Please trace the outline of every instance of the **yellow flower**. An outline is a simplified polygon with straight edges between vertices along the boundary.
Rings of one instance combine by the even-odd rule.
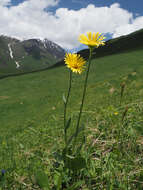
[[[87,37],[83,34],[80,35],[79,38],[80,43],[84,44],[90,47],[99,47],[101,45],[105,45],[105,42],[104,44],[105,41],[103,41],[105,38],[103,35],[98,32],[97,31],[96,35],[94,31],[93,36],[91,32],[87,32],[87,36],[89,37]]]
[[[67,65],[67,67],[71,69],[73,72],[81,74],[82,70],[83,72],[84,66],[84,65],[86,62],[82,57],[81,58],[79,54],[72,53],[74,54],[70,53],[66,53],[65,58],[64,60],[66,65]]]
[[[114,115],[118,115],[118,112],[114,112]]]
[[[4,142],[3,140],[2,145],[5,146],[6,144],[5,140]]]

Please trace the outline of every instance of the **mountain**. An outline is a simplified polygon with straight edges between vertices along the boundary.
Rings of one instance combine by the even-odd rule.
[[[100,46],[100,47],[96,49],[95,47],[94,52],[93,58],[101,57],[110,55],[115,54],[117,54],[125,52],[133,51],[139,49],[143,49],[143,29],[142,29],[127,35],[123,36],[106,41],[105,46]],[[88,59],[89,55],[89,49],[85,49],[78,52],[80,55],[86,59]],[[60,66],[64,65],[64,60],[62,60],[58,62],[52,67]]]
[[[22,41],[21,41],[17,39],[5,36],[0,36],[0,75],[11,74],[18,73],[29,72],[41,69],[46,68],[60,60],[64,58],[65,52],[63,48],[62,48],[58,45],[52,42],[47,39],[42,40],[38,39],[30,39]]]

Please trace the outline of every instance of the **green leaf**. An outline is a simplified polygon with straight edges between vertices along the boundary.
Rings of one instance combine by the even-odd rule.
[[[68,140],[67,142],[67,146],[69,146],[76,134],[75,132]]]
[[[77,137],[80,132],[84,130],[84,125],[83,125],[77,130],[79,131],[77,131],[69,138],[67,142],[67,146],[69,146],[73,139],[73,138]]]
[[[76,171],[80,170],[84,168],[86,168],[86,163],[85,159],[80,156],[73,158],[72,158],[68,156],[69,157],[66,157],[65,163],[65,167],[66,167],[74,171]]]
[[[68,188],[65,189],[67,190],[74,190],[81,187],[82,184],[84,184],[84,181],[80,181],[82,180],[79,181],[75,183],[71,186]]]
[[[56,172],[54,176],[54,183],[57,188],[55,189],[60,190],[61,189],[62,181],[62,177],[60,173]]]
[[[83,131],[84,131],[85,127],[85,125],[83,125],[80,127],[79,128],[76,132],[75,136],[77,137],[80,132]]]
[[[22,150],[24,147],[24,145],[20,143],[19,145]]]
[[[64,94],[63,95],[63,101],[65,105],[66,103],[66,98]]]
[[[85,137],[84,135],[82,141],[80,145],[77,149],[76,154],[79,154],[82,148],[82,147],[85,143]]]
[[[49,178],[48,175],[47,175],[41,170],[37,171],[37,173],[35,174],[35,178],[37,182],[38,185],[42,188],[46,190],[50,190],[49,182]]]

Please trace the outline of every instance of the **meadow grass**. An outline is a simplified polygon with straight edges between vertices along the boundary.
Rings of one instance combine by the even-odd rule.
[[[143,177],[142,155],[143,151],[143,131],[142,127],[143,121],[143,103],[142,99],[143,93],[143,80],[142,76],[143,70],[143,50],[138,50],[133,52],[114,55],[96,59],[95,58],[92,62],[88,83],[86,96],[81,123],[86,126],[86,143],[81,152],[82,156],[86,159],[86,166],[79,174],[78,172],[75,180],[63,168],[58,166],[57,159],[60,163],[60,157],[57,153],[61,151],[64,145],[63,132],[63,107],[62,96],[67,92],[69,72],[66,67],[60,67],[41,72],[16,77],[12,77],[0,80],[1,91],[0,96],[0,142],[1,146],[0,153],[0,168],[7,171],[0,176],[0,189],[8,189],[71,189],[96,190],[105,189],[109,190],[116,189],[124,190],[129,189],[143,189],[143,185],[142,181]],[[73,131],[75,126],[75,121],[78,115],[82,92],[83,81],[85,76],[85,72],[81,76],[73,75],[73,86],[69,103],[68,112],[68,118],[72,117],[72,127],[71,131]],[[121,103],[121,83],[125,82],[125,87]]]

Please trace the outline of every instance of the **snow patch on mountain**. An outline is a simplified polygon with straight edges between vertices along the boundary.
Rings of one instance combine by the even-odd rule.
[[[8,47],[10,54],[10,56],[13,60],[13,54],[10,43],[9,42]]]
[[[16,65],[16,68],[19,68],[20,67],[19,62],[15,61]]]
[[[53,42],[45,38],[45,39],[40,41],[43,43],[44,47],[49,49],[54,50],[54,49],[58,51],[59,52],[64,53],[64,49],[60,47],[60,46]]]
[[[43,41],[43,44],[46,50],[47,47],[45,41]]]

